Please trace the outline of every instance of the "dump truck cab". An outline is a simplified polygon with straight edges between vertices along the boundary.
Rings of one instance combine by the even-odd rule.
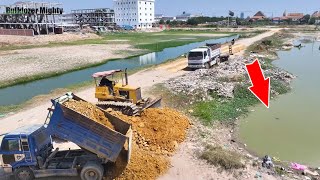
[[[42,125],[30,125],[20,128],[19,128],[14,131],[4,135],[0,137],[1,141],[0,154],[0,165],[6,173],[15,173],[15,176],[17,176],[30,173],[29,170],[22,168],[25,167],[32,167],[36,168],[40,164],[41,159],[36,157],[42,157],[42,160],[47,158],[53,149],[51,136],[47,134],[45,127]],[[30,174],[33,176],[33,173]]]
[[[130,124],[106,112],[103,112],[105,117],[109,120],[114,127],[114,130],[108,127],[87,117],[80,113],[71,109],[64,105],[65,102],[71,101],[86,102],[70,92],[65,95],[51,100],[52,106],[49,110],[45,125],[35,125],[22,127],[2,136],[0,151],[0,168],[6,172],[5,176],[14,174],[16,180],[32,180],[35,178],[41,178],[54,176],[58,177],[69,176],[80,176],[81,180],[102,180],[108,162],[115,162],[121,154],[124,163],[128,163],[130,158],[132,138],[132,130]],[[53,149],[53,143],[52,138],[74,143],[80,148],[76,149],[62,150],[58,148]],[[4,177],[1,173],[0,177]]]
[[[198,47],[200,48],[192,49],[188,54],[188,68],[195,69],[205,68],[208,69],[214,65],[219,63],[219,59],[221,52],[220,50],[221,46],[220,44],[206,44],[206,46]]]

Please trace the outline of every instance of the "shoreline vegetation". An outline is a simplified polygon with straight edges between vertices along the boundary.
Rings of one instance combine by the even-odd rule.
[[[121,59],[128,59],[143,55],[152,52],[158,52],[163,50],[166,48],[171,48],[193,43],[204,41],[206,40],[232,36],[236,33],[226,32],[219,32],[197,31],[196,33],[202,34],[207,36],[190,35],[188,31],[166,31],[159,33],[116,33],[109,35],[101,35],[102,38],[96,39],[90,39],[67,42],[51,43],[44,45],[16,46],[0,47],[0,51],[14,50],[27,49],[47,47],[51,48],[64,46],[89,45],[96,45],[110,43],[127,43],[138,50],[143,52],[135,55],[122,58],[109,59],[105,59],[99,62],[95,63],[90,63],[70,69],[54,72],[46,72],[18,78],[8,81],[4,81],[0,83],[0,89],[6,88],[12,86],[28,83],[34,81],[58,76],[72,72],[81,70],[102,65],[109,61],[113,61]],[[210,32],[210,35],[205,34]]]

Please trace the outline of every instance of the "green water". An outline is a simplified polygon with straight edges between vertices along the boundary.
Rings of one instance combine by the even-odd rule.
[[[270,110],[261,105],[253,109],[254,111],[250,113],[247,117],[241,120],[240,131],[240,137],[243,143],[247,144],[248,149],[256,153],[261,156],[268,155],[279,157],[281,160],[293,162],[306,163],[317,167],[320,166],[320,76],[320,57],[319,42],[312,44],[307,44],[305,48],[292,50],[287,52],[279,52],[280,60],[273,61],[275,65],[288,71],[297,76],[291,85],[293,88],[291,92],[272,100],[270,106]]]

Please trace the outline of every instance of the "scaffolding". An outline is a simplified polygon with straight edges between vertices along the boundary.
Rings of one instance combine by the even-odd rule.
[[[30,29],[34,30],[34,35],[43,34],[48,34],[51,32],[56,32],[56,26],[61,25],[60,18],[63,12],[62,3],[42,2],[25,1],[23,2],[19,1],[11,5],[0,5],[0,29]]]
[[[115,15],[114,10],[107,8],[99,8],[97,9],[86,9],[72,10],[71,13],[73,16],[73,23],[78,24],[81,26],[86,25],[88,25],[92,27],[97,26],[114,27],[115,25]]]

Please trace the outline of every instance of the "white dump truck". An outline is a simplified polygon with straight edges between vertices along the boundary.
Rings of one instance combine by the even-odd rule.
[[[220,62],[221,48],[221,44],[206,44],[206,46],[201,47],[194,49],[191,50],[188,54],[188,68],[193,69],[197,69],[204,68],[208,69],[212,67],[214,65],[219,63]]]

